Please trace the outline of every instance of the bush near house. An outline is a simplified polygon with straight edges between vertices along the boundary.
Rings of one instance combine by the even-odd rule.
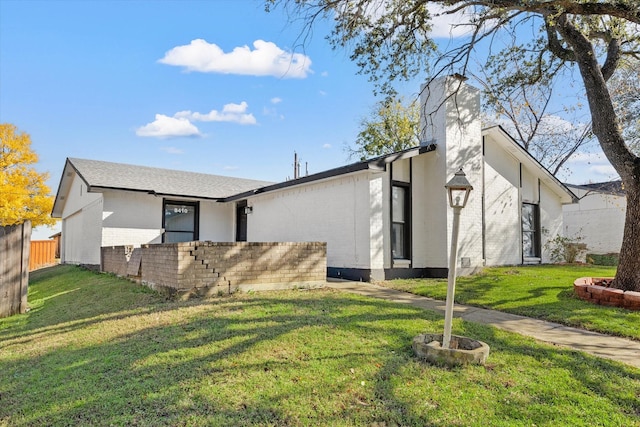
[[[605,266],[617,266],[619,261],[619,253],[610,253],[608,254],[587,254],[586,257],[588,263],[596,265]]]
[[[328,290],[239,293],[229,297],[169,302],[148,289],[115,277],[65,266],[36,271],[29,287],[31,312],[0,320],[0,425],[33,426],[83,425],[192,426],[229,425],[258,426],[354,426],[358,425],[403,426],[569,425],[640,426],[640,370],[618,363],[539,343],[533,340],[485,326],[454,320],[454,333],[475,337],[489,343],[492,352],[487,365],[452,369],[428,365],[413,357],[410,340],[417,334],[444,327],[441,315],[404,305]]]

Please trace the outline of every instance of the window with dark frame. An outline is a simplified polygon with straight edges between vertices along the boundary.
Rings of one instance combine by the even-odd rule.
[[[541,254],[541,246],[539,214],[539,204],[523,203],[522,208],[522,233],[523,255],[523,259],[532,258],[540,258]]]
[[[392,255],[394,259],[410,259],[410,188],[408,184],[394,183],[392,186],[392,210],[391,214],[392,220],[391,238],[392,248]]]
[[[195,241],[199,239],[199,232],[198,228],[199,218],[199,202],[191,202],[163,200],[163,226],[164,232],[162,238],[162,243],[173,243]]]

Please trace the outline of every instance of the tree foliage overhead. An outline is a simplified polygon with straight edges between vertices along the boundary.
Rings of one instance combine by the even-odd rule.
[[[528,152],[554,175],[562,171],[565,164],[576,152],[593,140],[590,121],[578,117],[578,110],[574,97],[567,103],[552,102],[558,93],[555,80],[543,75],[531,82],[521,78],[514,81],[510,77],[514,74],[522,74],[527,64],[520,64],[523,59],[519,52],[509,51],[502,54],[490,56],[486,64],[474,77],[482,86],[485,100],[485,114],[498,122]]]
[[[640,155],[640,64],[636,63],[623,65],[608,83],[614,105],[622,126],[622,131],[623,137],[628,146],[636,155]]]
[[[606,156],[623,180],[627,193],[627,210],[624,235],[615,285],[625,290],[640,290],[640,158],[629,149],[607,83],[624,63],[631,63],[636,70],[640,64],[640,8],[637,0],[463,0],[265,0],[267,10],[280,4],[306,24],[309,31],[317,20],[325,18],[333,21],[333,29],[328,38],[335,48],[349,48],[352,59],[383,93],[392,93],[396,80],[409,80],[426,74],[430,79],[445,74],[467,75],[476,65],[485,66],[490,56],[520,57],[520,66],[511,68],[502,79],[505,85],[534,84],[541,80],[565,77],[581,83],[591,114],[592,130]],[[441,51],[432,35],[434,20],[439,15],[454,18],[469,31],[464,38],[452,39]]]
[[[29,135],[18,131],[14,124],[0,124],[0,226],[6,226],[18,224],[30,220],[33,226],[44,225],[52,225],[56,222],[50,215],[53,204],[53,197],[49,194],[50,190],[44,182],[49,178],[46,173],[39,173],[31,167],[38,159],[36,154],[31,149],[31,141]]]
[[[355,147],[348,149],[350,157],[356,157],[360,160],[392,153],[419,145],[419,108],[416,101],[407,105],[401,100],[384,100],[376,104],[370,117],[363,119],[360,125],[361,129],[355,141]]]

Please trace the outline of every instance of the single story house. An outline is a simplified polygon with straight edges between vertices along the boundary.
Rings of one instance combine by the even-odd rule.
[[[564,236],[571,238],[581,238],[581,243],[585,243],[589,253],[602,254],[619,253],[622,243],[626,213],[626,195],[621,180],[605,182],[577,185],[566,184],[569,189],[578,197],[578,203],[564,206],[563,211]]]
[[[100,246],[204,240],[218,241],[289,242],[318,241],[327,242],[327,269],[330,276],[364,280],[404,277],[446,277],[453,214],[443,185],[462,167],[473,187],[469,200],[461,215],[458,264],[460,273],[469,273],[483,266],[541,263],[549,259],[543,248],[546,238],[562,233],[562,205],[574,202],[574,194],[526,152],[499,125],[482,129],[480,118],[480,92],[452,76],[439,79],[424,87],[421,96],[422,110],[423,145],[281,183],[273,183],[81,159],[67,159],[57,193],[52,215],[62,219],[62,263],[100,264]]]

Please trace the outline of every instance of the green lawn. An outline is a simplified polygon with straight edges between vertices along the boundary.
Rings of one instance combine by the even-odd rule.
[[[543,265],[539,266],[487,268],[480,274],[467,277],[458,277],[456,287],[455,302],[543,319],[586,329],[640,340],[640,312],[595,305],[578,299],[573,294],[573,282],[578,277],[614,277],[616,267]],[[446,299],[447,279],[411,279],[381,282],[380,285],[442,300]]]
[[[502,426],[640,426],[640,370],[622,364],[547,345],[483,325],[454,321],[454,332],[480,339],[492,346],[487,365],[452,369],[425,364],[414,357],[410,345],[412,338],[423,331],[442,331],[444,319],[432,312],[332,290],[266,292],[184,302],[168,301],[140,286],[106,275],[100,275],[65,265],[33,274],[29,291],[32,311],[0,321],[0,426],[86,425],[187,426]]]

